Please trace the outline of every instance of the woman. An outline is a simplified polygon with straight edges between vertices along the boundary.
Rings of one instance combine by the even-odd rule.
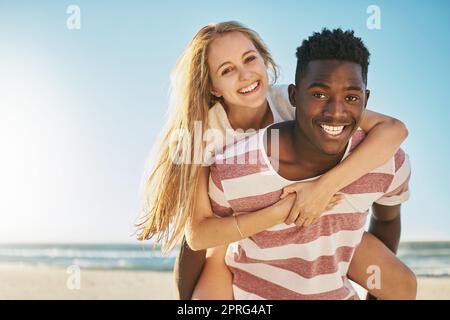
[[[403,124],[396,120],[368,111],[362,121],[361,126],[368,136],[357,150],[339,165],[316,181],[307,183],[299,183],[287,188],[286,193],[294,192],[297,196],[288,196],[270,207],[246,214],[240,218],[240,230],[236,228],[234,217],[215,218],[208,197],[209,168],[186,161],[173,161],[175,153],[176,159],[190,160],[202,154],[203,145],[195,142],[196,120],[207,124],[207,128],[221,130],[224,137],[231,129],[259,129],[280,121],[292,120],[293,116],[283,88],[270,87],[267,69],[272,71],[272,82],[276,81],[277,67],[267,49],[256,33],[236,22],[226,22],[206,26],[197,33],[175,67],[172,79],[172,114],[158,154],[158,158],[147,185],[145,219],[139,226],[139,239],[143,240],[155,235],[158,241],[164,240],[164,249],[170,249],[182,235],[185,228],[188,245],[195,250],[199,250],[224,245],[241,239],[243,234],[249,236],[271,227],[288,218],[298,225],[309,226],[323,212],[337,203],[339,197],[334,196],[339,190],[388,160],[406,137],[407,133]],[[190,280],[194,283],[203,266],[204,252],[194,253],[189,250],[183,250],[182,262],[189,254],[195,258],[189,262]],[[364,267],[370,258],[360,254],[367,259],[354,258],[349,273],[350,278],[359,279],[366,271]],[[405,283],[411,283],[411,272],[394,256],[389,262],[397,272],[397,278],[405,279]],[[221,270],[219,264],[213,263],[209,268],[207,262],[202,278],[208,278],[208,274],[217,276],[216,271]],[[376,256],[386,255],[387,248],[375,240],[371,250],[376,250]],[[208,251],[216,261],[221,261],[222,250],[218,249]],[[232,131],[233,138],[239,139],[251,133]],[[173,145],[173,132],[184,132]],[[227,277],[223,271],[223,283],[225,288]],[[173,224],[173,230],[169,236],[169,224]],[[369,235],[362,238],[362,248],[365,242]],[[214,150],[220,149],[224,145],[215,145]],[[404,290],[411,291],[409,286]]]

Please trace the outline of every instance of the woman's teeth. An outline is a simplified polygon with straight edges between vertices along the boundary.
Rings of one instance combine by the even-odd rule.
[[[330,135],[339,135],[343,130],[344,126],[337,126],[321,125],[321,126],[326,133]]]
[[[249,86],[245,88],[239,90],[240,93],[244,94],[252,91],[258,87],[259,83],[259,81],[257,81],[255,82]]]

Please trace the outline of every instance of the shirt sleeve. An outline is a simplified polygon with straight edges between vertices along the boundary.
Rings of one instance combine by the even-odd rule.
[[[227,200],[221,182],[220,173],[216,165],[217,164],[212,164],[210,168],[210,172],[208,188],[208,192],[212,209],[214,214],[219,217],[224,217],[232,215],[233,213],[231,206]]]
[[[392,181],[385,193],[375,203],[382,205],[388,206],[392,206],[400,204],[408,200],[410,195],[409,188],[409,182],[411,174],[411,168],[408,155],[400,148],[396,153],[394,157],[395,169],[395,173]]]

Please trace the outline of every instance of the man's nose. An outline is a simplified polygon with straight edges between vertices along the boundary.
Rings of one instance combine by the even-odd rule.
[[[339,118],[345,114],[345,107],[343,103],[338,99],[334,98],[330,98],[327,104],[324,109],[323,115],[335,118]]]

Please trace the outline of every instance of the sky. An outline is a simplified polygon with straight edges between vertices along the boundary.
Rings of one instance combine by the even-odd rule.
[[[368,108],[401,119],[409,128],[409,136],[403,147],[409,155],[413,170],[410,183],[411,199],[402,206],[402,241],[450,240],[450,194],[447,183],[450,179],[449,139],[450,106],[445,94],[450,92],[450,86],[447,76],[450,69],[450,1],[293,1],[283,0],[249,1],[76,1],[0,1],[0,243],[49,242],[137,243],[132,234],[139,210],[139,192],[146,161],[159,132],[165,123],[170,71],[194,34],[206,23],[237,20],[257,31],[264,40],[281,68],[280,83],[293,83],[296,62],[295,50],[305,38],[324,27],[351,29],[364,40],[371,53],[368,82],[371,95]],[[380,8],[380,28],[369,28],[367,22],[371,17],[370,4]],[[67,11],[71,4],[80,9],[79,29],[73,29],[73,11]]]

